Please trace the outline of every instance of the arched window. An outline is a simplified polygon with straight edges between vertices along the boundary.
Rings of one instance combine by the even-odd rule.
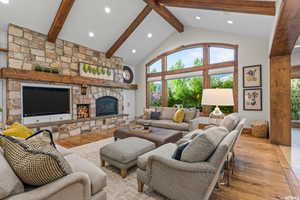
[[[167,106],[172,107],[177,104],[181,104],[185,107],[196,107],[203,111],[203,113],[209,113],[213,108],[207,106],[201,107],[202,92],[204,88],[233,88],[234,93],[235,107],[220,107],[226,113],[237,111],[238,105],[238,100],[237,96],[238,90],[237,86],[238,68],[237,64],[238,46],[236,45],[213,43],[203,43],[183,46],[164,53],[154,59],[146,65],[147,95],[147,106]]]

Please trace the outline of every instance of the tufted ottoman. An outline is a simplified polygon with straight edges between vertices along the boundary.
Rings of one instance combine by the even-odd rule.
[[[130,138],[123,139],[107,145],[100,149],[100,155],[102,167],[106,166],[105,165],[105,162],[120,169],[122,178],[125,178],[127,175],[127,170],[131,167],[136,165],[137,163],[137,158],[142,155],[156,148],[154,143],[147,140],[135,137],[128,137]]]

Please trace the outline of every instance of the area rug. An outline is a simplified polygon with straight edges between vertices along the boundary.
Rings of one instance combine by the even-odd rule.
[[[145,186],[145,190],[144,193],[138,193],[137,189],[136,168],[132,168],[129,172],[129,174],[126,179],[121,178],[119,174],[119,170],[111,166],[109,166],[102,168],[100,162],[99,149],[107,144],[114,142],[113,138],[110,138],[96,142],[73,148],[70,149],[71,151],[95,164],[95,165],[103,170],[107,175],[107,186],[105,189],[107,193],[107,199],[110,200],[167,200],[167,198],[161,196],[153,191],[149,188]]]

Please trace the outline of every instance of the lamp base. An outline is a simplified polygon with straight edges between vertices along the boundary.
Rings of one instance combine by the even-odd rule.
[[[209,117],[215,119],[223,119],[225,115],[224,115],[218,106],[216,106],[213,112],[210,113]]]

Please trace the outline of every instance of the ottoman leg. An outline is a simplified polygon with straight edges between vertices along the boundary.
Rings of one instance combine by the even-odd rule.
[[[101,160],[101,166],[104,167],[105,167],[105,160]]]
[[[127,169],[121,169],[121,176],[122,178],[126,178],[127,176]]]
[[[144,189],[144,183],[139,180],[137,180],[138,184],[138,192],[142,193]]]

